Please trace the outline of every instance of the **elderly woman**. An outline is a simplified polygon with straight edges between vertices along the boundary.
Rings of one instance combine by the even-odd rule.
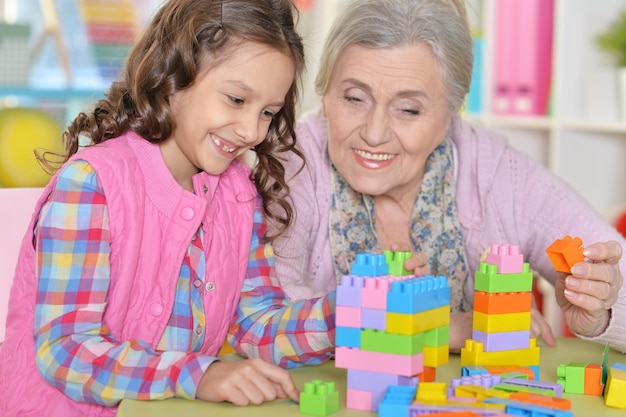
[[[287,163],[293,177],[290,183],[296,221],[285,235],[275,243],[277,273],[290,299],[310,298],[334,290],[341,274],[347,274],[357,252],[380,252],[385,249],[413,251],[415,255],[404,264],[409,270],[446,276],[451,287],[451,321],[450,350],[458,351],[472,334],[473,278],[482,253],[493,243],[519,244],[526,263],[556,286],[557,299],[569,327],[581,337],[608,343],[626,351],[626,300],[620,268],[626,268],[622,254],[623,238],[565,183],[536,162],[508,147],[505,140],[496,134],[462,120],[458,115],[469,87],[472,64],[472,42],[462,0],[356,0],[337,19],[327,39],[315,88],[321,99],[321,108],[302,116],[297,126],[298,143],[307,160],[305,168],[297,157]],[[586,261],[576,264],[569,275],[556,272],[545,252],[552,242],[567,235],[579,236],[585,245]],[[552,331],[539,314],[533,314],[532,333],[553,345]]]

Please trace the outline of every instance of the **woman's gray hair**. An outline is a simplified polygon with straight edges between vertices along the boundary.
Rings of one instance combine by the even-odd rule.
[[[326,40],[315,85],[317,94],[322,95],[326,93],[337,62],[347,47],[356,45],[368,48],[392,48],[410,45],[424,44],[429,47],[439,65],[444,91],[451,114],[455,114],[461,109],[470,85],[473,61],[472,42],[464,0],[355,0],[350,2],[344,10],[335,20]]]

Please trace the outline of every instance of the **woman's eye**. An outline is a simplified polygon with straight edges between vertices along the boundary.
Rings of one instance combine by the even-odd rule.
[[[411,109],[401,109],[402,113],[403,113],[407,115],[412,116],[419,115],[420,113],[420,111],[419,110]]]
[[[344,96],[344,99],[349,102],[352,103],[358,103],[363,101],[360,98],[352,96]]]
[[[228,96],[229,100],[235,104],[239,105],[244,103],[244,100],[240,98],[233,96]]]

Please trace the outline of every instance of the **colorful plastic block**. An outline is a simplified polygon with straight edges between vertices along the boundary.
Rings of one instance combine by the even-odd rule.
[[[573,417],[572,411],[546,407],[529,403],[514,401],[510,399],[495,398],[484,399],[484,403],[505,405],[507,414],[518,416],[527,416],[531,417],[535,416],[548,417]]]
[[[347,387],[358,390],[374,392],[386,392],[389,386],[417,386],[418,382],[418,377],[409,377],[392,374],[377,372],[364,371],[353,369],[347,369]]]
[[[576,237],[565,236],[564,238],[555,240],[546,250],[546,252],[556,271],[570,273],[573,265],[584,260],[582,241],[580,238]]]
[[[396,374],[404,376],[413,376],[423,372],[423,353],[419,353],[411,356],[374,352],[367,352],[356,348],[336,347],[335,352],[335,365],[337,368],[356,369],[377,372]]]
[[[491,293],[480,291],[475,291],[474,296],[474,310],[486,314],[500,314],[524,312],[531,311],[532,305],[532,292],[501,292]]]
[[[382,251],[385,257],[389,268],[389,275],[402,276],[408,275],[412,275],[412,271],[409,271],[404,268],[404,262],[413,255],[411,252],[402,252]]]
[[[335,336],[335,342],[336,346],[340,346],[360,348],[361,344],[361,328],[356,328],[337,326]]]
[[[483,343],[485,352],[516,349],[524,349],[529,347],[530,343],[530,330],[487,333],[475,329],[472,333],[472,339]]]
[[[511,400],[529,403],[550,408],[554,408],[562,410],[571,410],[571,400],[563,398],[548,396],[541,394],[522,392],[510,394],[509,399]]]
[[[346,407],[350,409],[362,410],[363,411],[373,411],[372,398],[372,393],[369,391],[347,388],[346,401]]]
[[[423,352],[424,348],[424,333],[418,333],[411,335],[405,335],[393,334],[382,331],[370,329],[362,329],[360,335],[360,346],[362,351],[367,351],[403,355],[412,355],[418,353]]]
[[[321,416],[326,416],[338,411],[339,407],[339,403],[338,392],[336,391],[334,382],[323,382],[320,380],[314,380],[304,384],[304,389],[300,394],[300,401],[299,405],[300,409],[300,413]]]
[[[436,367],[424,366],[424,369],[422,373],[416,375],[419,381],[424,382],[431,382],[435,381],[436,377]]]
[[[386,331],[389,333],[404,334],[413,334],[427,331],[436,328],[449,325],[450,321],[450,305],[444,306],[418,313],[410,314],[387,312],[386,319]]]
[[[337,287],[336,294],[336,305],[338,306],[361,307],[361,289],[364,285],[364,278],[358,276],[346,275],[341,277],[341,281]]]
[[[430,310],[450,304],[450,287],[448,286],[446,277],[429,275],[421,277],[412,277],[409,279],[392,282],[387,297],[387,311],[401,313],[410,314],[422,312]]]
[[[519,385],[552,391],[553,394],[545,394],[549,396],[554,396],[558,398],[562,397],[563,391],[563,386],[557,383],[548,382],[544,381],[540,381],[517,378],[509,378],[502,381],[504,383],[516,385]]]
[[[626,409],[626,370],[620,369],[613,366],[608,370],[608,376],[604,395],[605,405],[611,407],[623,409]]]
[[[335,315],[336,324],[337,326],[357,328],[362,328],[361,323],[362,319],[361,316],[362,312],[360,307],[353,307],[342,305],[337,305]]]
[[[417,400],[423,402],[432,402],[447,401],[447,387],[446,383],[436,382],[420,382],[418,386],[416,397]]]
[[[523,272],[523,256],[520,252],[520,249],[518,245],[503,244],[502,245],[494,244],[491,246],[490,251],[487,255],[486,260],[487,263],[496,265],[500,274],[517,273]]]
[[[528,263],[523,263],[523,272],[512,274],[501,274],[497,273],[497,266],[481,262],[478,269],[475,273],[475,279],[474,286],[475,290],[492,293],[505,292],[528,292],[532,291],[533,276]]]
[[[475,311],[473,315],[473,329],[486,333],[507,332],[530,331],[531,325],[531,312],[499,314],[486,314]]]
[[[449,345],[449,325],[447,325],[428,330],[424,333],[424,346],[437,347],[445,345]]]
[[[535,366],[539,364],[540,350],[536,345],[536,339],[531,337],[529,348],[525,349],[510,350],[506,351],[488,352],[484,351],[483,344],[470,339],[466,340],[465,347],[461,349],[461,366],[465,366],[510,365],[515,364],[519,366]]]
[[[424,365],[431,367],[438,367],[445,364],[449,361],[449,345],[443,345],[438,347],[424,346]]]
[[[557,367],[557,383],[563,386],[565,392],[569,394],[584,394],[585,368],[588,363],[580,363],[572,362],[567,364],[562,364]]]
[[[409,408],[415,397],[417,388],[415,387],[389,386],[382,400],[379,404],[378,417],[390,417],[409,416]]]
[[[485,373],[475,374],[471,376],[466,376],[459,378],[453,378],[451,382],[451,389],[461,385],[472,385],[481,386],[486,388],[490,388],[494,385],[499,383],[503,380],[500,375],[493,375],[487,372]]]
[[[389,269],[384,254],[357,253],[355,257],[355,261],[351,267],[351,274],[360,276],[373,277],[387,275]]]

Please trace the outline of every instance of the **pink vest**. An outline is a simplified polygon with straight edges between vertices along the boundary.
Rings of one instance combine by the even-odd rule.
[[[132,133],[127,133],[119,138],[107,141],[96,147],[82,149],[74,158],[88,161],[96,170],[106,196],[110,219],[111,239],[111,280],[108,305],[104,317],[116,340],[140,339],[156,348],[172,310],[177,280],[184,255],[197,229],[202,225],[205,233],[206,281],[215,283],[213,290],[204,292],[204,307],[207,319],[206,334],[200,353],[215,357],[224,341],[230,323],[235,313],[247,267],[257,193],[248,168],[236,160],[220,177],[201,173],[194,177],[195,195],[182,189],[175,181],[164,163],[158,147]],[[114,416],[116,408],[75,402],[44,380],[37,369],[33,333],[36,287],[36,259],[32,242],[33,230],[40,209],[56,180],[54,176],[37,204],[31,223],[23,241],[10,297],[6,339],[0,350],[0,417],[32,417]]]

